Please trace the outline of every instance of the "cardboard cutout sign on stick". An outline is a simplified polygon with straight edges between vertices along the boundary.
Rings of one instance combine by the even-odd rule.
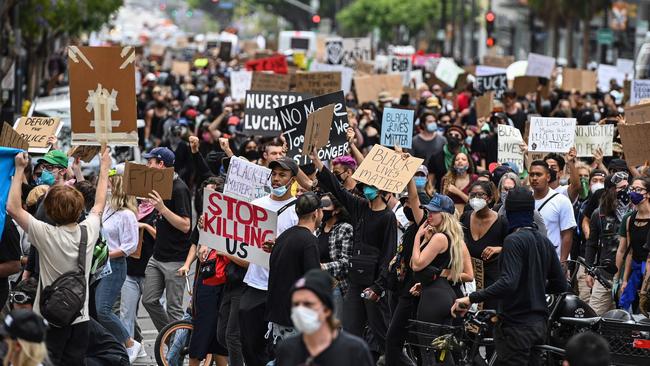
[[[406,148],[411,148],[412,146],[413,131],[414,125],[414,110],[391,108],[384,108],[382,120],[381,141],[380,139],[382,145],[391,147],[397,145]]]
[[[174,168],[172,167],[161,169],[147,167],[146,165],[126,162],[124,174],[124,190],[126,194],[144,198],[149,198],[149,194],[154,190],[160,195],[163,200],[167,200],[171,199],[174,173]]]
[[[29,153],[47,153],[52,146],[47,143],[48,137],[57,135],[62,126],[59,118],[45,117],[22,117],[16,121],[14,128],[25,140],[29,145]]]
[[[403,160],[403,156],[390,149],[376,143],[361,164],[354,173],[353,179],[374,186],[380,190],[395,193],[401,193],[409,180],[413,177],[417,170],[424,160],[419,158],[411,157]]]
[[[8,122],[4,122],[0,134],[0,146],[16,148],[28,151],[29,145],[21,136],[18,132],[16,132]]]
[[[71,125],[72,131],[71,135],[72,145],[100,145],[104,143],[119,145],[137,146],[138,138],[136,118],[135,71],[134,67],[135,55],[135,49],[131,47],[83,47],[69,46],[68,51],[68,60],[70,87]]]
[[[385,75],[373,75],[357,77],[354,78],[354,86],[356,93],[357,99],[359,103],[370,102],[377,102],[379,93],[384,92],[388,92],[391,98],[395,99],[399,99],[403,90],[403,80],[400,74]]]
[[[90,163],[95,156],[100,152],[101,148],[100,146],[73,146],[68,152],[68,156],[75,158],[79,157],[83,162]]]
[[[614,125],[610,124],[606,124],[603,125],[576,126],[576,132],[575,145],[577,153],[577,157],[592,157],[594,152],[600,148],[603,152],[604,156],[612,156],[613,154]]]
[[[531,117],[528,145],[529,144],[529,152],[549,152],[566,153],[575,145],[576,127],[576,118],[558,118],[536,117]]]
[[[649,122],[632,125],[618,125],[618,131],[620,135],[625,157],[626,163],[636,166],[643,165],[646,161],[650,160],[650,144],[647,142],[650,141],[650,122]]]
[[[303,148],[302,149],[303,152],[309,152],[326,146],[329,140],[329,134],[332,123],[335,105],[331,104],[317,110],[309,115],[307,119],[307,123],[305,131]]]
[[[287,74],[278,74],[262,72],[254,72],[252,76],[252,80],[250,90],[263,91],[274,91],[285,92],[289,91],[290,85],[291,76]]]
[[[224,194],[249,202],[261,197],[268,195],[271,190],[270,176],[272,171],[269,168],[249,162],[244,159],[235,156],[231,158],[224,187]]]
[[[246,92],[244,123],[244,132],[249,135],[276,136],[283,131],[275,112],[275,108],[294,103],[311,96],[306,94],[287,92],[249,91]]]
[[[200,231],[199,242],[218,251],[264,267],[269,268],[270,254],[263,250],[265,241],[276,239],[277,223],[277,213],[241,200],[211,190],[205,189],[203,193],[203,227]]]

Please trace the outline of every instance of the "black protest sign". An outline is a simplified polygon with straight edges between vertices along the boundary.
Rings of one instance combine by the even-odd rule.
[[[244,132],[249,135],[276,136],[280,134],[283,130],[278,122],[277,116],[275,112],[276,108],[294,103],[310,97],[311,95],[302,93],[282,92],[256,91],[246,91],[244,122]]]
[[[502,98],[503,94],[506,90],[508,86],[506,73],[502,74],[498,74],[485,76],[480,76],[476,77],[477,90],[481,93],[484,93],[488,91],[495,91],[495,97],[499,99]]]
[[[221,41],[219,49],[218,58],[225,61],[230,61],[231,57],[232,47],[232,43],[227,41]]]
[[[329,143],[318,151],[320,160],[328,160],[346,154],[348,145],[346,137],[346,131],[349,125],[345,103],[345,99],[343,91],[339,91],[334,93],[323,95],[280,107],[275,109],[278,119],[289,149],[287,155],[302,165],[310,162],[309,153],[302,151],[308,116],[317,110],[330,104],[334,104],[334,113],[329,136]]]

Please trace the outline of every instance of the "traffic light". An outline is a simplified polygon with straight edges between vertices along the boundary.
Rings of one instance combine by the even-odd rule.
[[[312,17],[312,22],[315,24],[319,24],[321,20],[321,19],[320,15],[316,14],[315,13]]]
[[[492,47],[496,44],[496,40],[494,36],[494,29],[496,17],[495,13],[491,10],[488,10],[485,15],[486,27],[487,34],[486,45],[488,48]]]

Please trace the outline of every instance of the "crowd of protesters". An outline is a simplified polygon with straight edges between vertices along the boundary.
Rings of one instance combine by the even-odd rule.
[[[49,365],[128,364],[144,354],[136,313],[141,302],[157,330],[185,316],[186,276],[194,272],[191,312],[194,327],[189,348],[190,365],[197,365],[210,353],[219,365],[263,366],[274,360],[276,365],[411,365],[413,356],[404,351],[410,319],[450,326],[471,302],[499,312],[502,323],[495,344],[501,364],[527,364],[532,344],[543,342],[547,312],[544,292],[565,292],[570,272],[578,271],[577,292],[599,315],[616,308],[647,315],[650,203],[648,166],[627,164],[619,137],[615,135],[613,156],[576,157],[576,149],[526,162],[527,169],[497,162],[497,125],[516,126],[524,135],[526,118],[533,114],[550,117],[576,118],[578,125],[625,123],[622,87],[614,84],[608,92],[588,94],[553,89],[547,99],[533,93],[523,96],[507,89],[488,118],[477,118],[476,93],[471,84],[459,91],[441,84],[418,84],[415,98],[406,93],[397,101],[380,92],[375,102],[357,103],[353,92],[347,96],[349,154],[326,162],[310,151],[312,163],[300,166],[286,155],[288,146],[281,135],[265,138],[247,135],[243,128],[244,106],[230,96],[230,73],[244,65],[212,58],[206,68],[192,68],[190,76],[176,77],[149,58],[137,60],[141,81],[136,114],[146,122],[139,136],[145,164],[152,169],[175,168],[171,198],[165,200],[156,192],[140,200],[124,193],[124,164],[113,165],[109,148],[100,153],[100,171],[84,178],[79,161],[54,148],[42,157],[17,154],[0,249],[0,298],[14,311],[5,318],[7,357],[13,365]],[[270,169],[271,192],[251,203],[278,213],[276,237],[265,245],[270,254],[269,269],[205,247],[199,239],[204,188],[222,192],[231,159],[234,155]],[[399,153],[425,159],[403,192],[397,195],[357,181],[352,176],[370,148],[378,142],[384,108],[408,108],[416,111],[412,149],[395,148]],[[38,314],[42,290],[76,266],[83,231],[87,241],[85,263],[88,295],[80,315],[68,326],[48,326],[35,313],[21,312],[26,305]],[[620,285],[614,296],[590,275],[566,262],[581,257],[600,270],[603,277]],[[105,242],[108,258],[102,272],[93,269],[96,243]],[[483,263],[483,289],[469,290],[475,278],[474,260]],[[422,353],[423,364],[435,364],[437,355]],[[508,337],[519,337],[522,342],[505,342]]]

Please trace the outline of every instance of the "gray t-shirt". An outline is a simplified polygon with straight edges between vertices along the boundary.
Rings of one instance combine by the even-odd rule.
[[[445,137],[440,135],[436,131],[436,137],[432,140],[424,140],[419,134],[413,138],[411,151],[410,152],[413,156],[424,159],[423,165],[426,166],[431,156],[441,153],[445,144],[447,144],[447,141]]]

